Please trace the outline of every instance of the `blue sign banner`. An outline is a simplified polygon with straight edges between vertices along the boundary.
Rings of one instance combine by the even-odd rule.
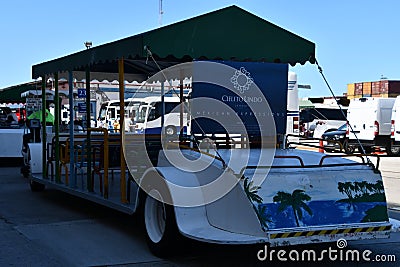
[[[82,102],[79,102],[78,105],[78,112],[81,113],[86,113],[86,103]]]
[[[274,134],[284,134],[286,130],[288,75],[288,65],[276,63],[244,62],[233,62],[220,61],[216,62],[207,62],[207,68],[194,66],[192,86],[192,99],[191,112],[194,119],[192,122],[192,133],[199,134],[209,133],[213,134],[224,133],[243,133],[243,126],[247,134],[254,136],[258,136],[265,135],[266,130],[270,134],[274,128]],[[208,99],[201,102],[200,99]]]
[[[86,89],[84,88],[78,88],[78,98],[86,98]]]

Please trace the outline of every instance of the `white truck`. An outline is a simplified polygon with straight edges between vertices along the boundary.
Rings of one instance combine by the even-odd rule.
[[[398,155],[400,154],[400,96],[397,96],[397,97],[393,106],[391,120],[391,141],[392,139],[391,146],[391,153]]]
[[[374,147],[381,147],[386,149],[387,154],[392,154],[391,145],[391,119],[392,109],[396,98],[380,98],[369,97],[365,98],[351,99],[347,113],[347,118],[349,127],[346,135],[349,139],[349,144],[357,146],[361,152],[371,153]],[[364,152],[361,148],[360,144],[364,148]],[[358,142],[356,138],[360,139]]]

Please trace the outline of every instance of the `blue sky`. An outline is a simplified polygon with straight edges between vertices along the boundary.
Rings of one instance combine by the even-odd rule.
[[[313,0],[294,1],[250,0],[239,1],[213,0],[163,0],[163,8],[162,25],[169,24],[234,4],[271,22],[316,43],[316,56],[332,88],[338,96],[346,92],[348,83],[379,80],[382,74],[390,79],[400,79],[399,68],[400,60],[399,43],[399,14],[400,2],[396,0],[350,0],[323,1]],[[159,0],[148,0],[80,1],[76,0],[62,1],[39,0],[35,1],[17,0],[6,0],[1,3],[0,29],[1,35],[0,49],[1,67],[0,88],[31,81],[31,69],[32,65],[73,53],[85,49],[84,42],[89,40],[96,46],[159,27]],[[299,83],[312,85],[312,90],[302,90],[299,96],[325,96],[330,94],[315,65],[308,63],[302,66],[298,64],[292,70],[298,74]]]

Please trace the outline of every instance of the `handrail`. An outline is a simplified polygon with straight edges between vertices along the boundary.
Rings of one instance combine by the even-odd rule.
[[[372,167],[373,166],[375,171],[379,171],[380,157],[382,156],[375,154],[354,154],[350,155],[324,155],[320,160],[319,165],[322,166],[323,162],[326,158],[333,157],[358,157],[362,159],[362,164],[371,164],[368,162],[366,163],[364,157],[362,156],[372,156],[377,158],[377,162],[375,167],[372,163]]]
[[[298,159],[302,168],[303,167],[305,166],[303,161],[301,157],[299,156],[291,155],[293,156],[274,156],[274,158],[287,158]]]
[[[289,158],[298,159],[300,163],[300,165],[293,165],[271,166],[266,166],[264,165],[260,166],[248,165],[250,166],[245,166],[240,170],[239,174],[235,174],[238,178],[242,178],[243,174],[246,169],[261,169],[284,168],[309,168],[330,167],[347,166],[371,164],[366,163],[364,158],[362,154],[354,154],[352,155],[325,155],[321,158],[319,163],[315,165],[305,165],[303,161],[300,156],[276,156],[273,158]],[[325,159],[331,157],[359,157],[362,159],[362,163],[356,162],[346,163],[324,164],[323,163]],[[380,157],[381,156],[377,155],[372,154],[367,156],[376,156],[377,158],[377,163],[376,168],[373,164],[374,171],[378,172]]]
[[[357,157],[362,159],[362,163],[365,164],[365,160],[362,156],[362,154],[355,154],[351,155],[326,155],[322,156],[320,160],[319,165],[322,166],[324,161],[326,158],[343,157]]]

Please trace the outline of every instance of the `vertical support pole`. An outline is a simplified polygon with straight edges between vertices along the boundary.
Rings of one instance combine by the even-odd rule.
[[[127,188],[126,177],[126,164],[123,151],[123,134],[125,130],[124,123],[124,116],[125,111],[124,94],[125,87],[124,78],[124,59],[122,58],[118,60],[119,80],[119,88],[120,110],[120,145],[121,173],[120,187],[121,193],[121,202],[124,203],[128,203],[127,197],[127,193],[126,188]]]
[[[43,178],[47,178],[47,173],[46,166],[47,168],[46,159],[46,77],[42,75],[42,87],[41,85],[42,93],[42,119],[41,118],[42,124],[42,134],[41,138],[42,146],[42,170]]]
[[[55,141],[54,154],[55,152],[55,175],[56,173],[55,179],[56,183],[60,183],[60,176],[59,172],[60,166],[59,162],[60,158],[59,153],[60,152],[59,147],[57,144],[59,144],[59,129],[61,114],[60,104],[59,93],[59,79],[58,72],[54,72],[55,86],[55,119],[54,123]]]
[[[182,134],[183,130],[183,126],[184,116],[183,118],[184,110],[184,102],[183,85],[183,79],[184,79],[183,75],[183,71],[181,69],[180,74],[180,131]]]
[[[87,174],[86,178],[87,182],[87,188],[89,192],[93,192],[91,177],[92,175],[92,170],[91,165],[92,167],[91,148],[91,132],[87,130],[86,133],[87,133],[86,140],[86,150],[87,170]],[[86,92],[86,123],[87,129],[91,128],[91,119],[90,114],[91,112],[90,107],[91,109],[90,100],[90,79],[91,81],[90,72],[90,68],[91,67],[87,66],[85,76],[86,82],[85,80]]]
[[[161,112],[161,134],[166,134],[165,131],[164,127],[165,121],[164,122],[165,108],[165,94],[164,81],[162,81],[161,84],[161,105],[162,103]]]
[[[74,118],[75,112],[74,107],[73,86],[73,72],[69,70],[69,76],[68,80],[69,88],[69,97],[70,113],[69,132],[69,136],[70,140],[69,145],[70,145],[69,149],[70,159],[70,168],[71,180],[73,181],[75,180],[74,161]],[[66,175],[66,177],[65,184],[68,185],[69,183],[68,179],[68,175]]]

